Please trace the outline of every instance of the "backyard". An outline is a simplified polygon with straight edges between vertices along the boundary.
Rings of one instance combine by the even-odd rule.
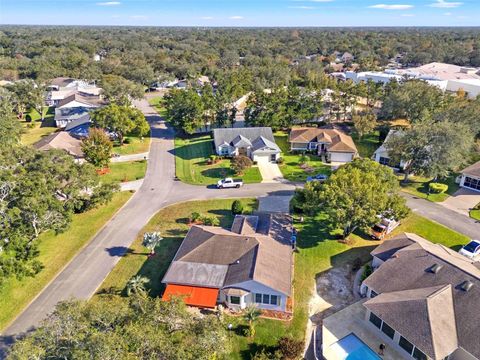
[[[379,142],[379,137],[380,133],[377,129],[371,133],[367,134],[360,138],[358,134],[353,130],[351,134],[360,156],[363,158],[372,158],[373,154],[378,148],[381,144]]]
[[[226,177],[236,177],[235,173],[230,167],[230,159],[222,159],[218,162],[210,165],[207,163],[210,156],[214,154],[212,140],[209,135],[197,135],[185,137],[175,137],[175,153],[176,175],[183,182],[195,185],[208,185],[216,183],[219,180]],[[258,167],[254,166],[246,170],[244,174],[238,177],[242,178],[244,183],[257,183],[263,181]]]
[[[101,180],[107,183],[122,182],[126,182],[138,180],[144,178],[146,171],[147,167],[147,163],[145,160],[125,162],[113,163],[109,164],[109,171],[105,174],[101,176]]]
[[[27,122],[24,120],[21,121],[23,132],[21,139],[22,144],[27,145],[31,145],[35,143],[44,137],[56,131],[57,129],[55,125],[54,118],[54,107],[44,108],[44,120],[42,123],[40,114],[35,110],[31,110],[28,115],[30,114],[31,122]]]
[[[288,134],[285,132],[275,132],[275,141],[282,151],[281,157],[283,158],[283,163],[279,165],[279,167],[285,179],[295,182],[304,182],[307,178],[309,176],[317,174],[330,174],[330,166],[322,162],[320,157],[312,154],[308,154],[308,160],[303,167],[300,166],[302,154],[300,153],[294,153],[290,152],[290,145],[288,142]]]
[[[315,217],[306,217],[303,222],[296,221],[295,227],[299,230],[294,275],[294,318],[289,323],[261,318],[256,324],[256,334],[253,340],[245,336],[242,331],[245,326],[244,319],[236,317],[229,317],[228,321],[233,324],[231,359],[249,359],[258,351],[263,349],[268,350],[274,348],[280,338],[286,335],[303,340],[309,313],[309,305],[315,285],[315,280],[318,275],[334,267],[343,267],[359,261],[365,263],[370,257],[369,252],[380,242],[370,240],[364,235],[353,234],[347,244],[337,241],[335,233],[327,231],[325,215],[321,214]],[[136,274],[144,275],[150,279],[149,289],[152,296],[158,296],[162,290],[160,281],[188,229],[187,221],[192,211],[219,217],[221,226],[229,228],[233,219],[230,210],[233,199],[223,200],[199,201],[173,205],[160,211],[141,232],[127,254],[121,260],[102,285],[100,292],[123,294],[127,281]],[[412,214],[396,229],[393,235],[402,232],[414,232],[434,242],[438,242],[455,249],[467,242],[468,238],[429,220]],[[160,231],[163,239],[154,256],[148,258],[148,252],[141,244],[141,236],[148,231]],[[255,199],[243,199],[250,209],[255,207]]]
[[[26,277],[22,279],[10,279],[5,281],[0,288],[0,331],[6,327],[34,298],[76,254],[127,201],[133,195],[129,192],[121,192],[114,195],[113,200],[109,203],[81,214],[75,214],[69,228],[63,233],[56,235],[51,231],[41,234],[38,240],[40,253],[38,260],[43,264],[44,268],[34,277]]]

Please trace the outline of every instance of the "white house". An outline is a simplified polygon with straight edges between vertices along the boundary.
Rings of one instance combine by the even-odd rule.
[[[57,109],[72,108],[78,107],[89,108],[96,108],[104,105],[103,101],[99,97],[95,96],[85,96],[78,93],[75,93],[71,95],[58,102]]]
[[[216,153],[221,156],[234,156],[243,155],[249,157],[252,161],[259,162],[276,162],[280,156],[281,150],[275,142],[271,128],[267,127],[252,127],[250,128],[221,128],[213,130],[214,142]]]
[[[402,159],[399,164],[393,164],[392,161],[389,156],[388,151],[385,146],[385,144],[391,137],[398,136],[399,133],[400,135],[400,130],[390,130],[385,139],[383,144],[375,151],[373,155],[373,159],[377,162],[383,165],[385,165],[391,167],[395,169],[404,169],[406,165],[406,164]]]
[[[466,168],[461,171],[461,176],[460,185],[461,187],[480,192],[480,161]]]
[[[237,215],[230,230],[217,227],[193,225],[178,250],[162,282],[167,285],[162,298],[169,299],[173,296],[182,296],[187,305],[212,308],[221,303],[234,310],[244,309],[247,305],[256,305],[257,308],[285,312],[291,312],[290,300],[292,283],[293,251],[291,246],[292,228],[292,218],[285,214],[269,214],[260,212],[253,215]]]

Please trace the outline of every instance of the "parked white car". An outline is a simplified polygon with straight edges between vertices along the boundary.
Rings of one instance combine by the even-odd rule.
[[[217,188],[221,189],[226,188],[239,188],[243,185],[243,181],[241,180],[237,180],[230,178],[224,178],[226,179],[219,180],[217,183]]]
[[[478,240],[472,240],[467,244],[460,249],[459,252],[460,254],[472,259],[480,255],[480,241]]]

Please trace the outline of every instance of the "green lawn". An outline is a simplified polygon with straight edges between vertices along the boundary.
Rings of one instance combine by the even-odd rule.
[[[129,143],[124,143],[121,147],[119,143],[114,144],[113,152],[122,155],[128,155],[135,154],[144,153],[149,151],[150,143],[150,138],[149,136],[142,138],[135,136],[127,136],[126,138]]]
[[[157,96],[159,97],[153,97],[148,99],[149,104],[155,108],[155,110],[160,114],[158,115],[164,116],[165,114],[165,109],[163,106],[163,97]]]
[[[158,296],[161,292],[161,280],[181,242],[189,229],[187,222],[192,211],[215,216],[220,220],[220,226],[229,228],[233,220],[231,208],[234,199],[215,200],[188,202],[172,205],[162,210],[155,215],[139,234],[127,253],[108,276],[100,288],[99,292],[110,290],[121,292],[130,278],[136,274],[140,274],[150,279],[149,287],[151,296]],[[159,231],[163,239],[157,248],[155,257],[148,257],[148,250],[141,245],[143,233],[153,231]],[[257,207],[256,199],[242,199],[244,206],[244,211],[248,213]]]
[[[290,152],[290,145],[288,142],[288,134],[284,132],[275,132],[275,141],[282,151],[281,156],[284,160],[283,164],[279,165],[281,171],[285,179],[296,182],[304,182],[307,178],[309,176],[321,173],[322,174],[330,174],[330,167],[322,162],[320,157],[312,154],[308,154],[310,159],[307,163],[309,169],[302,169],[299,164],[301,155],[301,153],[294,153]]]
[[[127,162],[115,163],[111,163],[109,167],[110,171],[106,174],[101,176],[102,181],[109,183],[117,182],[118,183],[138,180],[144,178],[147,167],[147,163],[144,159],[140,161]]]
[[[219,180],[226,177],[236,177],[234,172],[230,167],[230,160],[226,159],[222,160],[218,163],[211,165],[206,164],[209,156],[214,154],[213,149],[213,143],[210,135],[198,135],[189,137],[175,137],[175,152],[176,176],[183,182],[196,185],[207,185],[216,183]],[[258,167],[254,166],[244,172],[241,177],[245,183],[257,183],[263,181]]]
[[[469,213],[470,217],[476,220],[480,221],[480,210],[471,210]]]
[[[434,193],[428,194],[428,185],[432,179],[423,177],[415,176],[410,176],[408,182],[404,184],[401,180],[405,177],[401,174],[398,175],[402,191],[404,191],[420,198],[426,199],[433,202],[442,202],[446,200],[449,196],[456,192],[459,188],[458,184],[455,183],[455,179],[458,174],[453,174],[449,177],[445,179],[441,179],[436,182],[447,184],[448,185],[448,189],[445,193],[435,194]]]
[[[0,331],[6,327],[33,299],[76,254],[100,229],[126,201],[130,198],[132,194],[128,192],[115,193],[112,202],[82,214],[74,214],[72,222],[68,230],[61,234],[56,235],[52,232],[43,233],[38,240],[40,253],[38,260],[44,265],[44,269],[34,277],[28,277],[21,280],[13,279],[8,279],[0,289]]]
[[[31,145],[35,143],[44,137],[58,130],[55,125],[54,120],[54,107],[44,108],[44,120],[42,123],[40,114],[35,110],[31,110],[29,114],[32,120],[31,122],[21,121],[23,129],[23,133],[21,139],[22,144],[27,145]]]
[[[373,154],[377,149],[381,145],[379,141],[379,131],[375,130],[374,132],[364,135],[361,139],[358,135],[354,130],[351,135],[358,150],[359,154],[362,158],[372,158]]]

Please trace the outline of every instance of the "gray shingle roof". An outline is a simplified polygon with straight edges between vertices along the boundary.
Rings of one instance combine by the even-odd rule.
[[[66,131],[70,131],[76,128],[77,127],[87,124],[90,124],[91,120],[90,121],[90,116],[88,113],[74,120],[69,122],[64,129]]]
[[[262,136],[260,136],[254,140],[252,144],[252,148],[253,152],[260,150],[266,147],[275,151],[281,152],[280,151],[280,149],[275,142],[269,140]]]
[[[480,359],[480,343],[478,339],[478,335],[480,320],[480,314],[477,310],[480,306],[480,271],[476,266],[475,262],[460,255],[456,252],[439,244],[434,244],[414,234],[405,233],[402,237],[406,237],[414,242],[411,245],[404,247],[397,251],[377,270],[365,280],[364,284],[379,294],[398,292],[437,287],[442,287],[450,285],[453,302],[453,312],[455,320],[458,342],[458,346],[464,349],[476,357]],[[428,351],[424,342],[429,340],[417,337],[418,316],[414,314],[404,314],[403,319],[403,336],[418,346],[423,351]],[[435,326],[436,321],[443,320],[442,327],[451,331],[452,322],[436,312],[430,320],[430,327]],[[461,285],[466,281],[470,281],[473,285],[468,291],[462,290]],[[435,273],[430,270],[435,264],[440,265],[440,270]],[[436,352],[434,359],[441,358]],[[434,348],[442,344],[434,343]],[[434,342],[439,341],[434,336]]]
[[[268,214],[262,214],[258,216],[237,216],[232,227],[232,231],[217,227],[201,226],[192,226],[177,252],[173,261],[162,281],[168,283],[213,287],[231,286],[249,280],[254,280],[285,294],[290,296],[291,290],[292,268],[292,250],[287,240],[288,236],[278,231],[280,226],[284,231],[291,230],[291,217],[284,215],[275,216]]]
[[[252,145],[259,137],[263,137],[265,139],[263,141],[267,140],[274,144],[278,148],[275,143],[274,137],[271,128],[267,127],[250,127],[248,128],[221,128],[213,130],[213,134],[215,146],[217,148],[221,145],[226,143],[232,145],[239,147],[233,144],[234,140],[238,142],[240,137],[249,141]]]

